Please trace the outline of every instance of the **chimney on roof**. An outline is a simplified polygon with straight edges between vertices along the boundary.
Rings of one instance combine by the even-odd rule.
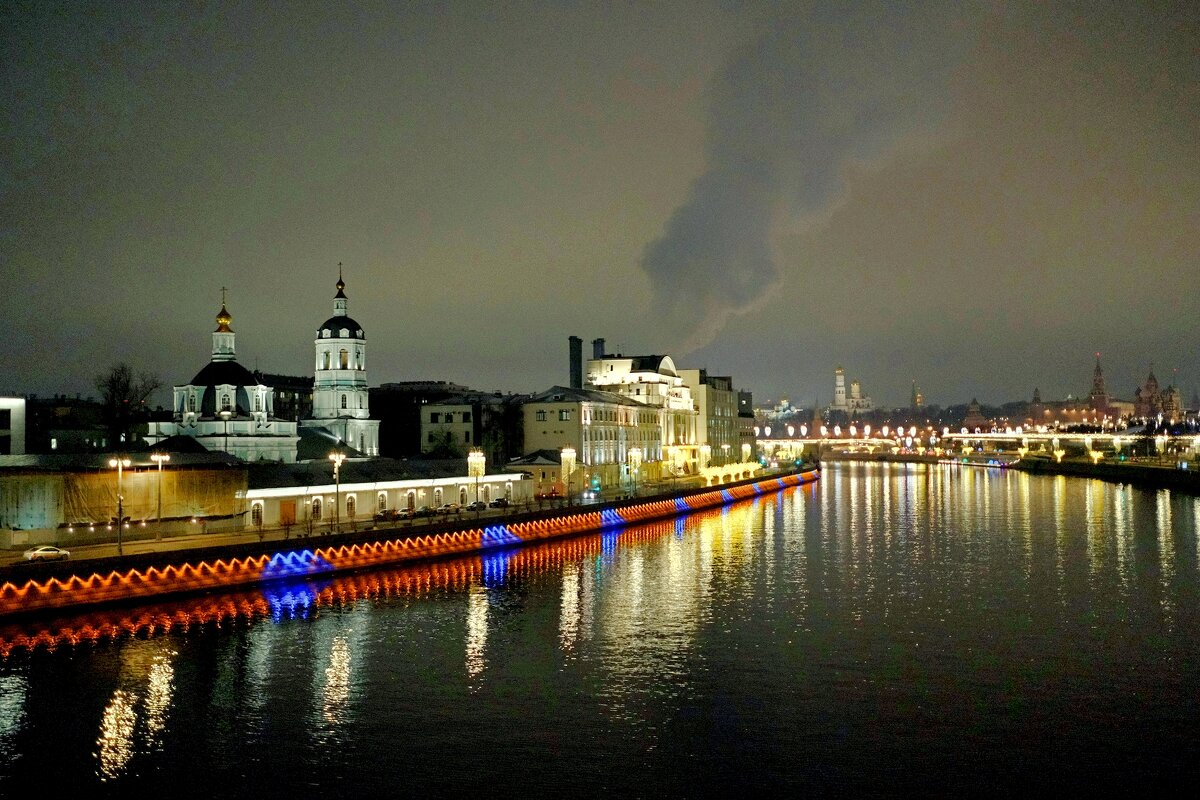
[[[597,338],[592,341],[593,349],[593,359],[603,359],[605,356],[605,338]]]
[[[583,381],[582,347],[583,342],[581,338],[576,336],[569,336],[569,353],[570,387],[574,389],[582,389]]]

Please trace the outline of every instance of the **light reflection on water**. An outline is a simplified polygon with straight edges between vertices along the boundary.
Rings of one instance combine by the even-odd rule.
[[[696,795],[700,786],[727,791],[807,789],[835,790],[1004,786],[1023,777],[1078,787],[1090,781],[1152,780],[1166,762],[1191,775],[1200,753],[1180,732],[1198,725],[1200,499],[1115,485],[990,470],[856,463],[829,467],[819,483],[680,520],[403,570],[270,587],[260,597],[182,601],[148,618],[200,620],[186,626],[153,624],[91,644],[71,645],[107,624],[95,614],[28,640],[58,643],[55,650],[13,651],[0,668],[0,781],[30,781],[56,752],[68,781],[132,790],[169,788],[204,765],[229,796],[289,796],[306,787],[444,794],[485,789],[496,763],[538,764],[511,788],[536,793],[605,789],[620,794]],[[13,627],[0,629],[0,642],[18,638]]]

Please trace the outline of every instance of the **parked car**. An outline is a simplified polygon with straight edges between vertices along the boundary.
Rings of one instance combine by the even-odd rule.
[[[456,503],[445,503],[438,507],[437,513],[445,515],[454,514],[459,514],[462,508]]]
[[[395,519],[400,520],[407,520],[412,519],[415,515],[415,510],[405,507],[396,511]]]
[[[481,500],[477,500],[467,505],[465,510],[477,512],[485,510],[488,504]]]
[[[70,556],[69,551],[55,546],[47,545],[28,550],[23,553],[24,559],[31,562],[38,561],[69,560]]]
[[[430,517],[436,512],[428,506],[422,505],[413,512],[413,517]]]
[[[496,508],[506,508],[510,506],[510,502],[506,497],[501,497],[493,500],[489,503],[489,507]]]

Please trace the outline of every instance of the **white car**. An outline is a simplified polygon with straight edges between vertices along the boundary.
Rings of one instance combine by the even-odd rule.
[[[34,561],[68,560],[71,557],[69,551],[53,546],[47,545],[25,551],[23,555],[25,560],[33,562]]]

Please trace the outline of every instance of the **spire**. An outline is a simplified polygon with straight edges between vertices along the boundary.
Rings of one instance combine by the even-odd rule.
[[[347,311],[348,299],[344,292],[345,284],[342,275],[342,263],[339,261],[339,277],[336,285],[337,293],[335,294],[334,309],[335,316],[347,316]]]
[[[222,287],[221,291],[222,295],[221,304],[221,308],[216,317],[216,321],[217,325],[216,332],[224,332],[233,333],[231,326],[232,317],[226,309],[226,288]]]
[[[212,335],[212,360],[217,361],[227,361],[235,359],[235,334],[230,325],[232,318],[226,307],[226,289],[222,286],[222,301],[221,308],[216,317],[217,327]]]

